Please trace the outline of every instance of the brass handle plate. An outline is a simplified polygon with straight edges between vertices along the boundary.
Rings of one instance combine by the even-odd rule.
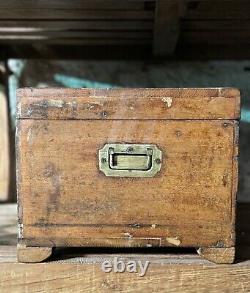
[[[160,171],[162,163],[162,152],[156,145],[152,144],[126,144],[115,143],[111,144],[105,144],[103,148],[99,150],[99,168],[106,176],[121,177],[152,177],[156,175],[156,173]]]

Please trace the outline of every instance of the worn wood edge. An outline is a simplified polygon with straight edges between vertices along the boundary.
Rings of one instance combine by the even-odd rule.
[[[231,88],[143,88],[94,89],[46,88],[25,88],[17,90],[17,119],[35,119],[58,120],[68,120],[72,119],[77,120],[115,120],[119,119],[142,120],[181,120],[185,119],[194,120],[223,120],[221,119],[234,120],[239,119],[240,115],[240,94],[238,89]],[[153,111],[146,111],[146,107],[152,107]]]
[[[237,198],[239,175],[239,147],[239,123],[238,121],[234,121],[234,132],[233,143],[232,164],[232,189],[231,194],[232,192],[231,201],[231,206],[232,224],[232,228],[231,237],[234,244],[235,246],[236,240],[236,216]]]
[[[21,147],[20,132],[21,124],[19,119],[16,119],[16,131],[15,140],[16,160],[16,183],[17,203],[17,225],[18,223],[17,232],[18,238],[22,238],[23,231],[22,226],[23,228],[22,220],[23,222],[23,215],[22,198],[21,189],[20,191],[21,186],[21,182],[22,180],[20,171],[19,173],[20,167],[20,153]]]
[[[18,98],[17,105],[17,119],[60,120],[139,120],[234,120],[239,119],[240,114],[236,100],[239,97],[224,97],[220,96],[216,97],[209,96],[197,97],[176,97],[173,95],[167,95],[160,93],[156,96],[152,97],[143,94],[143,92],[139,95],[134,96],[129,93],[124,92],[112,97],[107,95],[95,96],[86,96],[74,97],[69,95],[61,97],[53,93],[50,97],[42,96]],[[147,111],[147,108],[152,108],[152,111]]]
[[[235,258],[235,247],[225,248],[208,248],[210,247],[202,248],[202,247],[197,249],[197,253],[205,259],[209,261],[213,262],[217,264],[231,264],[234,262]]]
[[[32,263],[41,262],[45,260],[51,256],[52,252],[52,248],[50,247],[29,247],[23,244],[17,244],[17,256],[18,262],[27,263]]]
[[[94,236],[91,238],[84,238],[80,237],[76,238],[69,238],[65,237],[57,238],[53,237],[46,238],[41,236],[36,238],[23,238],[19,239],[19,243],[23,243],[28,246],[33,247],[39,246],[54,247],[52,246],[61,247],[112,247],[133,248],[140,247],[144,248],[157,247],[166,248],[171,247],[186,248],[203,246],[206,247],[220,245],[220,238],[218,237],[210,241],[203,241],[203,243],[199,242],[195,243],[191,243],[191,241],[184,243],[177,237],[149,237],[145,238],[135,237],[131,238],[113,237],[98,237]],[[223,242],[223,248],[230,247],[235,244],[231,239],[225,245]],[[53,235],[53,230],[49,232]],[[88,232],[86,230],[86,235]],[[26,228],[26,226],[23,227]]]
[[[239,119],[240,121],[241,115],[241,94],[239,90],[237,91],[239,92],[238,95],[235,95],[235,111],[234,115],[238,121]]]
[[[161,94],[169,95],[173,95],[173,97],[204,97],[208,96],[215,97],[240,97],[240,90],[236,88],[230,87],[199,88],[108,88],[106,89],[88,88],[39,88],[26,87],[17,89],[17,98],[34,97],[46,97],[57,96],[58,98],[71,96],[72,97],[87,97],[92,95],[96,97],[105,95],[106,96],[115,97],[119,94],[126,93],[135,96],[147,96],[151,97],[158,96]]]

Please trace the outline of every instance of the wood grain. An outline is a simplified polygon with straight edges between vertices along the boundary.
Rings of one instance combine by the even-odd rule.
[[[32,263],[41,262],[45,260],[50,257],[52,252],[52,248],[48,247],[27,247],[26,245],[18,244],[17,247],[17,258],[19,262],[28,263]]]
[[[63,20],[61,19],[69,20],[76,19],[74,20],[84,19],[88,20],[92,19],[96,19],[98,20],[102,19],[127,20],[139,20],[137,19],[146,20],[152,20],[155,12],[148,10],[105,10],[107,11],[90,9],[89,10],[83,9],[68,9],[70,8],[62,9],[54,9],[46,8],[48,9],[30,8],[14,8],[12,9],[6,9],[2,10],[2,14],[0,16],[0,20],[28,20],[26,19],[35,20],[41,20],[45,19],[50,20]]]
[[[195,255],[178,255],[174,254],[170,255],[150,254],[103,254],[95,255],[87,254],[74,260],[70,259],[64,261],[36,264],[17,264],[14,257],[15,251],[14,247],[0,248],[0,255],[6,255],[0,258],[0,289],[2,293],[14,292],[81,292],[167,292],[174,293],[183,291],[193,293],[198,291],[203,293],[210,292],[214,293],[221,292],[248,292],[250,289],[250,261],[244,261],[237,264],[229,265],[215,265],[208,262]],[[104,273],[101,269],[101,263],[105,260],[113,261],[115,256],[125,261],[132,260],[145,262],[146,260],[150,262],[146,275],[140,278],[137,273]],[[13,258],[12,262],[6,257],[8,255]]]
[[[229,264],[234,262],[235,258],[235,247],[227,248],[222,248],[219,247],[215,248],[199,248],[197,251],[199,255],[210,261],[220,264]]]
[[[232,121],[159,121],[155,124],[150,121],[110,121],[64,121],[21,120],[19,126],[21,133],[19,140],[19,199],[23,205],[21,209],[23,229],[22,237],[29,244],[43,245],[53,244],[65,246],[72,245],[101,245],[103,239],[96,238],[107,238],[105,245],[119,245],[118,237],[124,239],[128,246],[133,245],[134,239],[138,239],[138,245],[171,245],[167,238],[178,238],[181,246],[209,246],[221,241],[225,247],[232,246],[234,242],[232,203],[231,193],[234,185],[232,166],[234,158],[234,131],[236,124]],[[134,143],[155,143],[163,152],[164,159],[161,173],[153,178],[108,178],[98,170],[98,150],[107,142],[126,142]],[[150,201],[150,210],[146,203]]]
[[[13,0],[9,1],[1,1],[0,6],[1,11],[0,20],[0,46],[7,51],[2,55],[19,58],[26,58],[32,55],[37,58],[43,56],[51,58],[51,51],[57,51],[53,54],[57,56],[62,54],[62,58],[83,58],[83,51],[87,51],[84,56],[89,59],[89,46],[94,47],[91,51],[95,58],[102,56],[108,59],[106,51],[112,50],[111,57],[118,56],[138,57],[139,50],[144,52],[139,57],[166,56],[173,56],[184,59],[190,58],[195,59],[205,59],[209,58],[216,59],[238,58],[245,59],[249,58],[249,12],[250,6],[249,1],[243,0],[212,1],[204,0],[193,1],[189,0],[159,1],[140,0],[136,1],[122,0],[62,1],[51,1]],[[137,34],[131,38],[127,38],[131,31]],[[65,45],[71,46],[70,50],[64,49]],[[72,49],[73,45],[78,53],[76,57],[76,52]],[[145,32],[151,35],[144,38]],[[36,47],[41,48],[37,53]],[[134,50],[128,51],[131,46]],[[120,31],[120,35],[115,33]]]
[[[209,89],[79,89],[22,89],[18,91],[17,158],[19,214],[19,244],[28,246],[25,253],[29,254],[29,247],[89,246],[144,247],[174,246],[199,248],[202,255],[219,263],[232,262],[235,243],[235,210],[238,176],[238,123],[235,119],[239,116],[239,90],[231,88],[213,88]],[[162,168],[153,178],[106,177],[99,169],[99,151],[107,143],[154,144],[162,151]]]
[[[16,204],[11,204],[1,203],[0,206],[0,246],[7,245],[16,245],[17,243],[17,208]]]
[[[6,44],[13,45],[22,41],[23,45],[28,45],[32,42],[35,42],[38,47],[30,48],[39,52],[39,50],[49,50],[46,52],[50,52],[50,48],[45,48],[41,49],[42,45],[47,45],[51,47],[53,53],[53,45],[60,46],[84,46],[104,46],[106,49],[106,46],[125,46],[130,47],[135,46],[142,46],[150,44],[150,38],[142,39],[138,38],[138,39],[134,38],[128,39],[124,38],[100,38],[86,39],[70,37],[68,38],[56,38],[58,37],[50,38],[42,36],[30,36],[29,39],[26,35],[23,39],[18,37],[19,36],[15,35],[11,37],[1,38],[0,43],[2,45]]]
[[[33,89],[28,88],[21,89],[16,93],[19,99],[17,109],[18,118],[27,119],[100,119],[169,119],[237,119],[239,116],[240,93],[237,89],[229,88],[193,89],[108,89],[105,90],[101,89],[52,89]]]
[[[154,30],[153,51],[155,56],[164,56],[171,55],[174,53],[177,43],[180,31],[180,17],[182,16],[184,9],[184,2],[179,0],[175,1],[158,0],[156,2],[155,15],[154,26]]]
[[[18,292],[28,291],[29,292],[46,290],[52,292],[68,292],[71,290],[81,292],[116,292],[118,289],[124,292],[137,292],[147,291],[153,286],[151,291],[164,292],[197,292],[197,287],[200,292],[246,292],[250,291],[250,263],[249,259],[250,255],[250,230],[249,225],[250,205],[246,203],[239,203],[237,211],[238,241],[238,246],[235,252],[242,257],[237,259],[237,264],[227,265],[214,265],[196,254],[184,252],[182,248],[178,253],[158,250],[153,253],[145,250],[141,254],[138,250],[133,252],[112,250],[108,253],[103,249],[99,249],[94,252],[87,248],[77,249],[73,248],[56,252],[50,262],[38,264],[23,264],[17,263],[17,256],[16,246],[4,246],[0,245],[0,289],[1,293]],[[144,261],[150,261],[149,267],[145,276],[140,278],[137,274],[119,273],[103,273],[101,269],[101,263],[105,260],[109,260],[113,261],[114,257],[118,257],[126,261],[131,260],[146,262]],[[4,211],[8,210],[8,216],[14,224],[10,225],[8,220],[6,223],[6,217],[2,217],[0,223],[0,231],[2,231],[7,224],[12,228],[6,238],[10,238],[16,226],[16,204],[0,205],[0,215],[4,215]]]

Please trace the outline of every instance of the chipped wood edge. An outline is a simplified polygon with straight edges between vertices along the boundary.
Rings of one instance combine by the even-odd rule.
[[[49,120],[72,119],[82,120],[89,119],[99,120],[100,119],[141,119],[146,120],[151,119],[164,120],[169,119],[173,120],[186,119],[193,119],[197,120],[210,119],[239,119],[240,115],[240,91],[234,88],[159,88],[155,89],[149,88],[139,88],[133,89],[129,88],[123,89],[67,89],[54,88],[40,89],[24,88],[17,90],[17,119],[42,119]],[[155,104],[155,112],[150,114],[141,109],[136,110],[141,103],[147,103],[149,102]],[[116,107],[121,107],[120,102],[127,110],[124,118],[108,104],[112,103]],[[183,112],[177,110],[184,104],[194,103],[194,109]],[[211,111],[203,111],[203,107],[198,104],[209,105],[210,101],[213,101]],[[162,102],[170,111],[166,117],[162,112]],[[129,105],[136,101],[136,105],[132,112]],[[219,110],[214,111],[215,102],[220,105]],[[224,104],[228,107],[226,112],[220,107]],[[92,98],[96,98],[100,101],[96,103],[91,102]],[[175,107],[176,112],[171,109],[173,103]],[[201,103],[204,98],[205,104]],[[107,99],[111,100],[107,104]],[[199,100],[193,99],[198,97]],[[196,113],[204,113],[199,115]]]
[[[223,97],[228,98],[237,97],[238,101],[236,106],[239,106],[240,96],[240,91],[238,88],[230,87],[221,87],[199,88],[107,88],[109,89],[102,88],[98,89],[94,88],[61,88],[57,87],[51,88],[39,88],[25,87],[23,88],[19,88],[16,93],[17,97],[17,102],[20,102],[20,99],[27,98],[40,98],[53,97],[57,98],[68,97],[74,98],[79,97],[87,97],[92,96],[97,97],[101,96],[110,97],[115,97],[120,94],[128,94],[133,97],[142,96],[152,97],[165,95],[170,96],[177,98],[186,96],[187,92],[189,96],[196,97]]]
[[[202,248],[202,247],[197,249],[197,253],[202,257],[207,260],[217,264],[231,264],[234,262],[235,258],[235,247],[223,248],[212,248],[214,247],[208,248],[210,247]]]
[[[232,180],[231,201],[231,220],[232,226],[231,237],[235,246],[236,240],[236,212],[237,198],[239,175],[239,147],[239,121],[234,121],[234,131],[233,144],[232,165]]]
[[[52,252],[52,248],[50,247],[27,247],[26,245],[22,244],[17,244],[17,256],[18,262],[27,263],[34,263],[41,262],[45,260],[51,256]]]
[[[16,185],[17,205],[17,218],[18,226],[17,231],[18,235],[18,239],[22,239],[23,237],[23,210],[22,203],[21,184],[21,180],[22,182],[20,170],[21,169],[20,162],[21,141],[20,139],[21,131],[21,123],[19,119],[16,119],[16,129],[15,140],[16,168]]]

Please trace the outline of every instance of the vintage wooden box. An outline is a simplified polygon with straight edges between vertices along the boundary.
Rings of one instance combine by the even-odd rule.
[[[46,259],[51,253],[53,247],[77,247],[81,246],[120,247],[196,247],[201,256],[218,263],[230,263],[234,261],[235,247],[235,209],[238,174],[238,121],[240,110],[240,92],[233,88],[181,89],[42,89],[25,88],[18,90],[16,147],[17,155],[17,175],[19,230],[18,259],[22,262],[37,262]]]

